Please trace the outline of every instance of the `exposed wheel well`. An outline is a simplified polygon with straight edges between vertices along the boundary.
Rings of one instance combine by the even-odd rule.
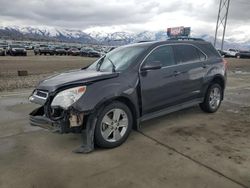
[[[223,78],[219,76],[215,76],[212,81],[212,83],[218,83],[223,89],[224,91],[225,86],[225,82]]]
[[[127,105],[131,111],[133,118],[133,125],[132,125],[135,130],[137,127],[137,114],[136,109],[134,105],[128,98],[124,97],[117,97],[119,98],[115,98],[115,100],[123,103]]]
[[[211,82],[212,83],[216,83],[220,85],[222,89],[222,101],[224,99],[224,95],[225,83],[224,79],[220,76],[215,76]]]

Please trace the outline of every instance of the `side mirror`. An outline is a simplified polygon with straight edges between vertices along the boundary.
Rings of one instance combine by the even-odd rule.
[[[144,65],[143,66],[141,69],[141,71],[154,70],[161,69],[162,67],[162,63],[159,61],[153,61]]]

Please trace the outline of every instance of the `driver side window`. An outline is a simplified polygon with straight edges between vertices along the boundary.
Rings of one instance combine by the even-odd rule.
[[[172,46],[163,46],[156,48],[147,58],[145,61],[145,65],[150,63],[158,61],[159,63],[160,61],[163,67],[173,65],[175,64],[174,55],[173,51]]]

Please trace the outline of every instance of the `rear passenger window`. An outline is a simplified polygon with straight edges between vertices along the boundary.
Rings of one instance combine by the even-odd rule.
[[[148,63],[153,63],[151,62],[157,61],[161,62],[163,67],[173,65],[175,64],[174,55],[172,46],[162,46],[157,48],[149,55],[145,61],[146,65]]]
[[[174,48],[176,59],[178,61],[176,62],[180,64],[185,63],[196,62],[200,61],[200,55],[198,54],[198,50],[194,47],[191,45],[175,45]]]

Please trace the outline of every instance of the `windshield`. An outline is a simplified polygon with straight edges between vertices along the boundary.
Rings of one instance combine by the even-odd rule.
[[[117,48],[110,52],[106,54],[106,55],[99,59],[87,68],[90,70],[96,70],[106,72],[118,71],[122,71],[128,68],[133,61],[145,50],[145,47],[143,46],[129,46],[125,47],[121,47]]]
[[[21,45],[11,45],[11,48],[25,48]]]

